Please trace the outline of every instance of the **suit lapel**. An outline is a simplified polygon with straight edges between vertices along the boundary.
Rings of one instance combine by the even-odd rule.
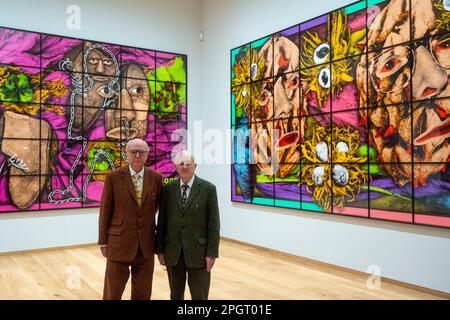
[[[127,188],[129,191],[136,204],[137,204],[137,198],[136,193],[132,179],[130,172],[128,167],[125,167],[123,171],[123,176],[124,184],[127,185]]]
[[[175,187],[174,185],[175,191],[175,196],[177,205],[179,209],[179,212],[183,212],[183,208],[181,200],[181,192],[180,183],[180,179],[177,179],[175,182]]]
[[[200,179],[195,176],[194,178],[194,182],[193,183],[192,188],[190,191],[189,196],[186,202],[184,211],[188,210],[190,206],[193,201],[197,196],[199,194],[200,188]]]

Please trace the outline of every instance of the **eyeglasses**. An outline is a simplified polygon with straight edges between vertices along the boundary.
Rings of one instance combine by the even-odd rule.
[[[128,152],[134,156],[138,155],[138,153],[141,157],[142,156],[148,152],[144,150],[128,150]]]
[[[411,78],[415,71],[416,60],[415,51],[418,47],[423,46],[429,50],[436,64],[443,69],[450,69],[450,34],[431,37],[426,40],[417,42],[413,48],[409,46],[399,46],[389,49],[374,57],[368,64],[368,69],[372,83],[376,91],[381,94],[385,94],[400,91],[409,85]]]

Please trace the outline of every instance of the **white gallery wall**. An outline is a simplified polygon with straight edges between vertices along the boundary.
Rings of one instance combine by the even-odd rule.
[[[0,0],[0,7],[9,9],[0,11],[0,25],[56,34],[188,54],[188,126],[197,139],[202,133],[193,129],[218,129],[217,133],[223,133],[230,128],[230,49],[352,2],[341,0],[291,1],[267,0],[168,0],[92,1],[84,0],[12,1]],[[382,276],[450,293],[450,230],[347,217],[339,217],[299,211],[233,203],[230,200],[230,155],[224,151],[217,164],[205,163],[198,151],[211,144],[209,139],[203,145],[193,143],[193,148],[199,161],[198,175],[211,181],[217,186],[221,212],[222,236],[345,267],[365,272],[369,270],[380,271]],[[98,208],[77,210],[22,213],[0,213],[0,252],[5,252],[92,243],[97,241]],[[71,31],[65,26],[68,15],[65,11],[69,5],[78,5],[81,10],[81,29]],[[204,42],[199,41],[199,31],[204,31]],[[230,143],[226,136],[224,142]]]

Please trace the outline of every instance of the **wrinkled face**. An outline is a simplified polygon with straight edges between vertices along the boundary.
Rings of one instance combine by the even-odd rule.
[[[447,162],[450,152],[449,139],[450,135],[449,124],[450,102],[450,93],[450,29],[446,30],[437,24],[445,8],[439,11],[435,5],[439,1],[425,0],[411,0],[411,16],[413,20],[409,20],[409,2],[405,0],[392,0],[375,19],[369,31],[367,39],[369,52],[367,58],[363,57],[358,67],[358,85],[361,106],[369,106],[368,119],[371,126],[371,136],[381,157],[380,161],[389,162]],[[434,171],[416,172],[416,180],[424,182]],[[411,179],[410,172],[405,172],[405,180]],[[368,82],[365,82],[366,65]],[[410,38],[410,31],[414,41],[409,42]],[[413,101],[412,106],[406,102]]]
[[[196,164],[190,156],[182,156],[180,157],[179,157],[175,160],[176,168],[178,174],[182,180],[182,181],[186,183],[190,181],[194,174],[196,168]]]
[[[144,141],[134,140],[136,141],[131,142],[126,152],[127,154],[127,158],[130,166],[137,172],[139,172],[143,167],[148,157],[148,147]]]

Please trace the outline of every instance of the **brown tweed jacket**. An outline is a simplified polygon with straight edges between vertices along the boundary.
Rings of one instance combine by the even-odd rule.
[[[107,244],[107,258],[112,261],[131,262],[135,257],[139,243],[145,258],[148,259],[153,258],[155,247],[155,216],[158,209],[160,193],[162,188],[162,176],[154,170],[144,167],[144,178],[142,196],[142,205],[138,206],[136,195],[131,175],[128,166],[117,169],[107,175],[106,178],[102,195],[99,219],[99,237],[98,244],[103,245]]]

